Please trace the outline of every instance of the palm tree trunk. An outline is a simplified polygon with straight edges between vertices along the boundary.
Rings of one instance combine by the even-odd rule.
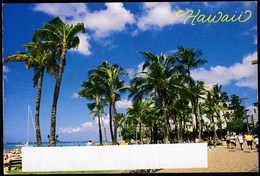
[[[56,113],[57,105],[59,94],[60,88],[63,72],[65,61],[66,50],[63,50],[60,59],[60,61],[58,73],[58,77],[57,75],[56,82],[54,92],[52,107],[51,113],[51,117],[50,134],[50,139],[49,137],[50,142],[50,146],[55,146],[56,144],[55,133],[56,135]]]
[[[199,139],[203,138],[202,137],[202,121],[201,123],[202,119],[201,115],[199,115]]]
[[[108,141],[107,138],[106,129],[104,125],[104,123],[102,118],[101,116],[101,120],[104,132],[106,143]]]
[[[164,143],[167,144],[168,142],[169,133],[168,130],[167,125],[168,121],[167,123],[167,117],[166,106],[164,100],[162,100],[163,115],[164,117],[164,128],[163,126],[164,134]]]
[[[141,125],[143,124],[139,123],[139,129],[140,141],[142,145],[143,143],[142,130],[142,126]]]
[[[110,102],[109,111],[109,120],[110,130],[112,143],[114,138],[113,135],[113,130],[112,119],[113,121],[112,112],[112,108],[113,110],[112,106],[112,102]]]
[[[103,145],[102,140],[102,134],[101,121],[100,123],[101,119],[101,114],[98,114],[98,119],[99,133],[99,141],[100,145]]]
[[[213,113],[211,119],[213,126],[214,137],[216,140],[217,135],[215,125]]]
[[[153,128],[154,140],[154,144],[157,144],[158,142],[158,128],[156,123],[155,121]]]
[[[180,116],[179,122],[178,135],[179,142],[182,142],[183,141],[182,134],[182,119]]]
[[[115,105],[115,102],[113,102],[113,109],[114,115],[113,113],[114,117],[114,131],[113,138],[114,136],[113,144],[116,145],[117,143],[117,134],[118,122],[117,113]]]
[[[42,87],[44,72],[44,67],[40,72],[40,74],[38,82],[38,87],[36,97],[36,104],[35,119],[35,123],[36,135],[37,147],[42,147],[42,142],[40,128],[40,120],[39,122],[40,116],[39,118],[40,110],[40,105],[41,99]]]

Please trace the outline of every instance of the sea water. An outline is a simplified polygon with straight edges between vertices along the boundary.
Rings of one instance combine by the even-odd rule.
[[[66,141],[64,142],[57,142],[56,145],[57,147],[66,146],[87,146],[87,141]],[[5,142],[7,143],[2,143],[4,144],[3,148],[7,151],[12,151],[16,148],[21,149],[24,145],[26,143],[18,142]],[[37,147],[37,143],[35,142],[29,142],[29,146],[36,147]],[[49,142],[42,142],[42,146],[44,147],[48,147],[49,146]],[[98,144],[98,143],[95,142],[91,145],[94,146]]]

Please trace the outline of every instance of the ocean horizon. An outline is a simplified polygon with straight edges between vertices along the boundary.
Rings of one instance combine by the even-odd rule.
[[[59,141],[61,142],[57,142],[56,146],[58,147],[65,146],[87,146],[87,142],[89,141]],[[16,148],[20,149],[24,146],[25,142],[3,142],[4,147],[3,148],[7,151],[14,150]],[[28,145],[33,147],[37,147],[37,142],[29,142]],[[50,142],[42,142],[42,147],[48,147],[49,143]],[[92,146],[96,146],[94,145],[99,144],[99,142],[96,142],[94,140]],[[103,145],[104,144],[109,142],[103,141]]]

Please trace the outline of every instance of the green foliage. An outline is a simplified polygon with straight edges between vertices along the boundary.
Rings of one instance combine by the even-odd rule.
[[[124,140],[129,139],[127,140],[135,139],[136,131],[135,127],[133,126],[126,126],[122,129],[122,133],[121,134]]]
[[[242,104],[242,102],[239,97],[240,96],[238,96],[234,94],[232,95],[231,96],[231,101],[230,99],[231,103],[230,110],[233,110],[234,111],[232,117],[235,118],[240,119],[244,119],[244,107],[240,104]]]
[[[227,123],[227,130],[230,131],[238,133],[244,131],[244,126],[246,125],[245,122],[244,123],[242,119],[233,118],[230,122]]]

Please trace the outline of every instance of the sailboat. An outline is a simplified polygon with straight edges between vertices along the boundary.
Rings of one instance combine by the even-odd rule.
[[[35,132],[35,128],[33,119],[32,112],[29,104],[28,106],[28,114],[27,129],[27,138],[26,142],[23,142],[25,143],[21,145],[17,145],[15,146],[26,147],[32,147],[34,146],[29,146],[29,139],[30,125],[30,117],[34,128],[34,132]]]

